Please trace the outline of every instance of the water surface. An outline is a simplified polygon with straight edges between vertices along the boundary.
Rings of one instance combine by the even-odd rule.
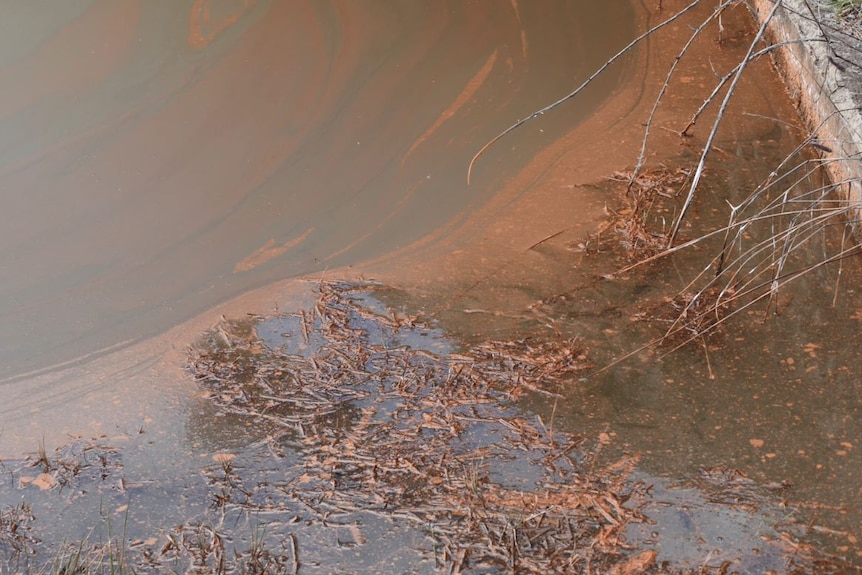
[[[286,277],[347,265],[403,247],[484,202],[541,148],[590,113],[619,82],[626,68],[615,69],[596,89],[548,122],[540,122],[485,158],[470,189],[465,184],[466,165],[477,148],[507,124],[572,88],[630,37],[636,23],[628,1],[601,5],[514,1],[448,2],[200,0],[161,2],[95,0],[59,6],[44,1],[4,6],[0,26],[0,171],[0,371],[3,420],[75,394],[55,381],[38,387],[32,380],[154,335],[240,293]]]

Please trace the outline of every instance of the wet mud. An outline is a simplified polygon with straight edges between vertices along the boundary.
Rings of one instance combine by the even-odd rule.
[[[21,380],[48,398],[13,409],[1,439],[6,452],[34,451],[29,460],[3,459],[16,488],[3,498],[16,506],[22,493],[35,500],[33,514],[75,518],[80,528],[124,520],[144,561],[220,561],[233,549],[249,560],[267,524],[283,536],[265,555],[286,573],[364,562],[363,571],[506,572],[516,560],[547,573],[561,564],[542,561],[581,556],[590,540],[599,566],[625,572],[852,572],[860,564],[857,341],[859,262],[818,269],[781,292],[776,307],[754,306],[696,344],[673,351],[653,344],[687,296],[688,282],[707,265],[715,247],[708,243],[622,274],[651,232],[661,235],[681,204],[678,178],[696,160],[712,118],[707,113],[686,139],[678,135],[719,76],[736,63],[751,33],[742,7],[725,15],[720,45],[715,30],[692,48],[654,122],[645,176],[668,175],[666,196],[650,206],[646,228],[623,225],[635,211],[623,180],[637,160],[645,119],[667,67],[701,12],[633,54],[618,79],[628,80],[589,113],[569,111],[533,122],[479,159],[470,191],[454,185],[474,150],[506,125],[470,124],[487,88],[484,113],[499,118],[498,98],[526,92],[493,80],[506,56],[487,49],[423,121],[403,108],[417,122],[409,137],[355,159],[378,171],[360,182],[341,208],[319,208],[333,217],[332,237],[319,222],[285,231],[284,209],[241,249],[228,248],[230,215],[198,232],[201,242],[227,254],[221,274],[206,280],[238,291],[287,274],[293,257],[317,258],[313,282],[281,282],[246,294],[158,337],[79,364]],[[794,110],[765,60],[742,83],[719,136],[704,189],[680,234],[684,240],[725,222],[728,201],[762,180],[801,141]],[[356,282],[359,275],[383,282],[371,293],[352,292],[352,303],[331,308],[360,316],[365,339],[373,354],[340,353],[317,316],[321,286],[340,277]],[[380,370],[381,356],[398,363],[408,385],[417,372],[409,357],[449,373],[457,362],[482,363],[476,353],[492,341],[501,363],[481,377],[506,385],[465,398],[476,382],[430,396],[419,387],[399,390],[393,363]],[[60,420],[47,434],[48,460],[68,430],[87,440],[75,453],[87,460],[88,478],[107,503],[101,511],[83,499],[63,502],[61,465],[47,472],[32,439],[46,429],[46,416]],[[228,60],[265,4],[235,4],[196,13],[206,32],[183,37],[187,50],[205,42]],[[385,425],[452,442],[453,461],[413,461],[429,453],[395,441],[394,464],[381,471],[379,458],[388,453],[367,434]],[[452,152],[441,189],[421,187],[356,208],[382,182],[406,171],[425,183],[439,181],[427,166]],[[332,183],[349,156],[344,149],[335,164],[299,152],[288,161],[299,180],[312,164]],[[330,368],[332,381],[352,381],[350,390],[324,385],[297,388],[282,376]],[[61,535],[15,506],[9,511],[49,542]],[[578,367],[548,387],[545,369],[569,358]],[[192,355],[198,382],[182,371],[190,344],[206,331],[209,340]],[[559,487],[557,463],[577,490],[564,500],[547,495]],[[634,6],[632,22],[642,29],[659,17],[650,7]],[[381,111],[371,121],[347,114],[363,130],[389,116]],[[277,378],[271,361],[242,362],[270,352],[281,362]],[[564,440],[577,446],[560,461],[551,458]],[[580,525],[582,531],[549,530],[546,521]],[[75,411],[55,409],[74,396],[86,398]],[[212,354],[218,349],[241,355],[219,364]],[[430,212],[426,229],[407,215]],[[575,341],[577,353],[556,353],[562,343]],[[367,225],[347,239],[346,222]],[[358,64],[354,72],[366,80],[376,73]],[[243,213],[263,195],[237,203]],[[562,94],[578,82],[559,78]],[[316,187],[307,205],[313,207],[324,187]],[[235,526],[226,545],[220,526]],[[318,134],[303,142],[334,143]],[[517,21],[525,7],[511,2]],[[364,259],[353,268],[327,268]],[[524,55],[521,41],[506,47]],[[167,509],[162,494],[177,494]],[[397,86],[414,85],[395,73]]]

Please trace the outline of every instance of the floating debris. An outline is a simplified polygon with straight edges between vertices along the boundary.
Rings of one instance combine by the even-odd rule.
[[[34,547],[39,542],[32,532],[32,524],[34,517],[30,506],[23,502],[15,506],[0,510],[0,559],[0,572],[5,572],[4,567],[11,569],[11,566],[25,563],[26,557],[32,553]]]
[[[625,193],[620,199],[621,207],[609,212],[609,218],[603,225],[603,229],[611,229],[619,239],[619,245],[628,258],[634,261],[639,261],[658,254],[669,247],[670,231],[669,226],[673,219],[675,199],[686,184],[690,177],[690,170],[679,168],[672,170],[662,167],[635,173],[628,172],[616,172],[610,180],[626,184]]]
[[[590,569],[602,571],[627,558],[621,536],[628,522],[641,520],[636,504],[641,486],[626,483],[634,458],[597,470],[595,458],[582,448],[586,440],[550,430],[541,420],[529,421],[511,402],[526,391],[552,395],[590,365],[580,340],[486,342],[467,350],[445,354],[392,343],[409,337],[403,331],[429,330],[415,319],[404,321],[391,314],[370,312],[361,295],[373,286],[321,282],[315,309],[292,316],[301,333],[287,335],[281,345],[266,346],[254,335],[255,321],[224,322],[208,333],[191,357],[191,370],[223,412],[247,416],[267,428],[269,448],[280,457],[299,453],[300,460],[286,471],[278,490],[299,500],[322,517],[368,512],[421,525],[432,539],[435,566],[447,573],[476,572],[563,573]],[[255,508],[255,489],[237,489],[237,479],[223,479],[222,484],[234,485],[218,504]],[[361,527],[352,526],[350,545],[364,545]],[[214,469],[214,476],[229,476]]]
[[[231,458],[208,470],[211,483],[219,488],[213,506],[226,512],[238,510],[259,516],[292,516],[294,522],[337,524],[337,546],[358,549],[374,539],[356,517],[372,516],[424,530],[427,541],[415,550],[431,562],[430,573],[685,573],[658,561],[656,549],[631,548],[625,539],[628,526],[650,522],[642,512],[649,499],[649,484],[630,479],[638,458],[633,456],[610,462],[601,457],[602,439],[577,437],[553,429],[553,423],[530,418],[512,400],[527,392],[557,397],[562,385],[571,385],[589,365],[586,349],[578,339],[491,341],[470,348],[438,353],[431,338],[420,337],[433,331],[416,318],[402,319],[396,314],[367,305],[373,284],[320,283],[314,308],[270,320],[226,320],[209,332],[191,354],[190,369],[222,413],[250,420],[265,436],[261,443],[283,467],[262,485],[243,477]],[[302,544],[303,528],[287,525],[279,532]],[[737,504],[745,503],[745,490],[723,493]],[[295,328],[279,338],[270,321]],[[698,573],[726,573],[729,566],[703,567]],[[794,552],[796,563],[787,562],[789,574],[802,562],[802,552]],[[258,329],[267,333],[266,344],[257,334]]]
[[[143,492],[124,481],[121,454],[103,439],[77,440],[50,453],[44,447],[23,461],[2,462],[12,488],[44,504],[39,510],[51,512],[53,502],[80,504],[89,492],[107,503],[83,540],[48,547],[36,537],[34,513],[28,504],[0,510],[0,572],[22,572],[108,573],[121,567],[141,574],[161,572],[303,574],[342,572],[383,573],[612,573],[616,575],[757,572],[793,574],[854,572],[849,565],[800,543],[800,534],[821,527],[795,525],[793,508],[775,505],[775,497],[792,487],[785,484],[760,486],[741,471],[723,466],[703,468],[695,485],[676,486],[637,469],[638,455],[614,455],[613,432],[581,437],[556,428],[553,411],[549,422],[520,408],[518,399],[528,393],[556,402],[589,366],[587,350],[579,339],[493,341],[462,348],[416,317],[390,311],[374,295],[383,287],[371,284],[319,283],[316,303],[293,314],[221,321],[190,351],[189,366],[215,410],[215,421],[229,434],[236,426],[241,436],[201,454],[201,475],[191,477],[201,512],[183,517],[177,524],[141,527],[129,516]],[[696,548],[695,562],[681,551],[681,547]]]

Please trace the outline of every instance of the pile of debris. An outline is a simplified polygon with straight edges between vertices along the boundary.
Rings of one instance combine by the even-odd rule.
[[[289,452],[299,458],[277,489],[323,517],[362,511],[416,524],[427,532],[437,568],[449,573],[494,571],[528,573],[606,572],[627,560],[623,534],[626,524],[642,520],[637,509],[641,487],[625,481],[635,459],[627,459],[599,468],[595,449],[585,449],[585,440],[553,429],[553,421],[529,420],[511,402],[526,390],[555,395],[555,389],[588,366],[585,350],[578,340],[488,342],[467,350],[436,353],[416,343],[434,339],[431,328],[371,308],[368,295],[373,286],[321,282],[315,309],[281,318],[290,327],[279,344],[264,341],[255,333],[260,318],[224,322],[210,332],[192,354],[191,370],[223,412],[248,417],[267,428],[269,447],[278,458]],[[262,505],[254,486],[223,490],[218,503],[263,511],[273,504],[271,494]],[[630,558],[645,569],[656,556],[651,553]],[[353,542],[365,542],[359,526]],[[222,484],[237,487],[241,482],[235,479]]]

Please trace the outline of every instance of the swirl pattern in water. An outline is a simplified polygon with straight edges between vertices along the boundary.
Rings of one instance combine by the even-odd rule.
[[[537,152],[595,108],[619,80],[611,75],[585,97],[512,137],[482,158],[469,189],[464,180],[470,156],[486,141],[513,121],[569,91],[630,38],[635,21],[626,0],[602,3],[500,0],[471,2],[196,0],[160,2],[98,0],[60,4],[36,0],[4,5],[0,28],[0,257],[0,377],[5,380],[74,361],[159,332],[231,296],[274,280],[360,261],[410,244],[483,202]]]

